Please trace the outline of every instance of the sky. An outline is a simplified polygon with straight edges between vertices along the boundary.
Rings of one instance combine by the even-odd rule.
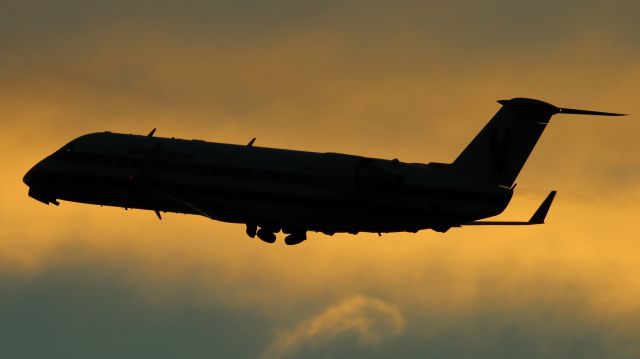
[[[0,2],[0,160],[0,357],[109,358],[337,358],[435,357],[440,358],[639,358],[640,354],[640,248],[637,221],[640,210],[640,104],[640,2],[628,0],[452,1],[166,1],[5,1]],[[57,208],[30,199],[21,178],[32,165],[80,134],[102,131],[145,134],[155,127],[161,136],[244,144],[255,136],[259,146],[348,153],[413,162],[451,162],[499,108],[495,100],[529,96],[565,107],[628,113],[626,117],[555,116],[519,177],[515,198],[500,219],[525,221],[551,189],[559,192],[544,226],[452,229],[445,234],[431,232],[324,236],[313,232],[302,246],[271,245],[245,237],[243,226],[212,221],[202,217],[168,214],[159,222],[153,213],[64,202]]]

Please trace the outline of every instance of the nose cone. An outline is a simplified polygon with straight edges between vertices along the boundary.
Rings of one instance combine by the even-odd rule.
[[[43,163],[45,159],[34,166],[25,174],[23,178],[23,182],[28,186],[31,187],[35,185],[42,179],[45,167]]]
[[[31,187],[33,183],[34,171],[35,166],[34,168],[30,169],[24,176],[23,178],[23,182],[28,186]]]
[[[47,176],[49,167],[49,162],[47,157],[32,167],[23,177],[23,181],[28,187],[38,186],[38,187],[46,181]]]
[[[47,181],[43,163],[40,162],[28,171],[23,177],[23,181],[29,188],[28,195],[33,198],[43,203],[47,204],[52,203],[56,205],[60,204],[56,200],[55,192]]]

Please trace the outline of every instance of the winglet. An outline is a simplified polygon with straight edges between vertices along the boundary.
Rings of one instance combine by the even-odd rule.
[[[543,224],[546,216],[552,203],[557,191],[551,191],[549,195],[545,199],[536,211],[531,218],[528,223],[531,224]]]

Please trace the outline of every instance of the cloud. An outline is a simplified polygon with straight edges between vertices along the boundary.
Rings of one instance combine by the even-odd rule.
[[[26,358],[47,356],[54,358],[110,357],[172,358],[179,356],[194,358],[258,358],[261,354],[264,359],[300,357],[309,358],[379,358],[402,357],[441,358],[479,358],[514,357],[530,359],[539,358],[638,358],[640,348],[638,339],[640,312],[637,306],[615,313],[599,313],[584,302],[604,301],[604,305],[620,307],[616,298],[623,295],[608,292],[612,276],[599,281],[597,296],[576,281],[563,281],[553,277],[537,278],[517,276],[509,278],[496,276],[479,280],[473,307],[450,310],[437,303],[405,303],[395,298],[383,301],[367,296],[349,296],[337,303],[321,296],[305,297],[294,295],[297,305],[283,304],[280,310],[266,311],[254,305],[232,306],[228,300],[237,295],[235,289],[225,285],[227,290],[203,295],[194,289],[202,284],[203,277],[184,276],[178,284],[166,279],[157,284],[162,290],[147,291],[133,276],[132,269],[100,261],[95,253],[83,259],[66,260],[37,273],[18,273],[7,270],[0,271],[0,346],[3,357]],[[421,295],[406,291],[420,283],[385,285],[387,291],[401,287],[406,301],[427,295],[456,302],[462,294],[447,299],[452,293],[430,289]],[[283,303],[285,294],[271,282],[270,288],[261,289],[259,293],[280,292],[279,299]],[[310,307],[326,308],[313,315],[299,314]],[[459,279],[453,278],[447,287],[460,286]],[[285,327],[273,339],[271,329]],[[361,288],[360,282],[351,279],[351,287]],[[316,285],[326,292],[330,283]],[[550,266],[559,271],[567,271],[556,264]],[[516,272],[523,272],[522,268],[511,268]],[[638,298],[637,292],[627,296]],[[286,326],[287,320],[297,324]],[[615,302],[606,303],[608,296]]]
[[[35,358],[39,357],[58,358],[174,358],[178,357],[201,358],[255,358],[259,353],[257,348],[245,345],[248,337],[253,340],[270,327],[263,317],[251,310],[236,311],[211,297],[205,302],[191,296],[188,290],[175,291],[180,300],[159,300],[149,293],[141,292],[136,284],[124,279],[126,273],[106,263],[98,263],[94,260],[91,264],[79,261],[50,266],[47,270],[33,275],[0,270],[0,355],[4,358]],[[240,323],[252,323],[251,327],[243,327],[240,335]]]
[[[355,336],[359,345],[364,346],[374,345],[389,337],[397,336],[403,333],[405,329],[405,320],[398,309],[380,300],[361,296],[349,297],[325,310],[319,314],[298,324],[294,329],[285,331],[279,334],[262,355],[262,359],[274,359],[288,357],[305,348],[317,349],[327,345],[338,338],[351,335]]]

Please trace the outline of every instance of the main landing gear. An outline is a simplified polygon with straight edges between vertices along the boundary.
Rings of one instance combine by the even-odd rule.
[[[276,237],[274,233],[269,231],[262,228],[260,228],[257,232],[257,234],[258,238],[267,243],[274,243],[276,239]]]
[[[256,236],[261,240],[267,243],[273,243],[276,241],[276,237],[275,233],[279,232],[281,230],[279,228],[275,229],[272,228],[262,227],[260,229],[255,225],[251,224],[247,224],[246,230],[246,234],[251,238],[255,238]],[[306,231],[302,230],[290,231],[285,230],[284,232],[288,234],[285,238],[285,244],[290,245],[295,245],[299,244],[303,242],[307,239],[306,235]]]
[[[255,225],[247,224],[246,233],[250,238],[255,238],[255,237],[257,233],[257,226]]]
[[[300,232],[294,232],[290,234],[285,237],[285,244],[290,245],[295,245],[301,243],[307,239],[306,235],[306,231],[302,231]]]

